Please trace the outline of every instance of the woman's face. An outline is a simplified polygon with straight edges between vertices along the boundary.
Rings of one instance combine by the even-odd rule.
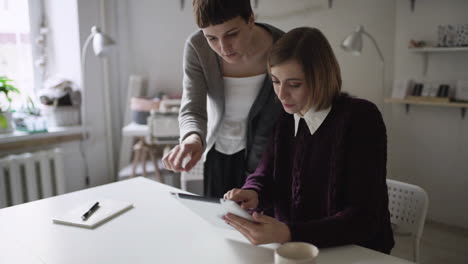
[[[281,102],[285,111],[290,114],[297,113],[303,115],[308,111],[310,107],[308,104],[309,90],[302,67],[296,60],[290,60],[270,68],[274,90],[278,98]]]
[[[202,29],[203,32],[211,48],[228,63],[236,63],[246,56],[252,35],[252,29],[255,26],[253,16],[247,24],[244,19],[239,16],[224,23],[217,25],[212,25]]]

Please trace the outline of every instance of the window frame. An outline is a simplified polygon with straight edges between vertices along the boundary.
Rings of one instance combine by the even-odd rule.
[[[40,54],[40,47],[36,44],[36,40],[39,36],[41,27],[43,23],[47,23],[47,17],[46,19],[44,0],[28,0],[29,13],[30,31],[30,35],[32,52],[33,66],[34,83],[33,92],[37,95],[38,91],[42,88],[44,79],[43,75],[38,67],[35,62],[39,58]],[[47,49],[46,48],[46,60],[51,57],[47,53]],[[47,72],[47,62],[43,70]],[[48,40],[46,38],[46,46]]]

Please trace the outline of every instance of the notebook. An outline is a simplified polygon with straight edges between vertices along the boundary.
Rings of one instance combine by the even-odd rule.
[[[126,202],[119,201],[108,199],[97,199],[82,204],[79,206],[70,210],[62,215],[53,218],[53,223],[88,228],[92,229],[109,220],[133,208],[133,204]],[[86,221],[82,220],[83,214],[89,210],[96,202],[99,202],[99,207]]]

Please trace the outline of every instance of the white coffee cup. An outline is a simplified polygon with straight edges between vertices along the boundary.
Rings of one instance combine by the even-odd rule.
[[[319,251],[317,247],[312,244],[303,242],[289,242],[280,246],[275,250],[274,257],[274,264],[316,264],[316,260],[318,256]]]

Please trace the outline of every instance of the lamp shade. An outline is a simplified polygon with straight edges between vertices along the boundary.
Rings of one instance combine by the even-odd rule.
[[[109,46],[114,45],[115,43],[110,37],[101,32],[99,28],[95,26],[93,26],[91,30],[93,37],[93,46],[94,54],[101,57],[106,55],[108,51]]]
[[[355,31],[348,35],[342,42],[340,46],[343,50],[356,56],[360,55],[362,50],[363,40],[363,35],[367,36],[372,42],[376,49],[382,64],[382,88],[385,94],[385,60],[381,51],[374,37],[365,30],[362,25],[358,25]]]
[[[343,41],[341,45],[342,49],[354,55],[360,55],[362,50],[362,42],[363,28],[360,24],[354,32],[353,32],[346,37]]]

